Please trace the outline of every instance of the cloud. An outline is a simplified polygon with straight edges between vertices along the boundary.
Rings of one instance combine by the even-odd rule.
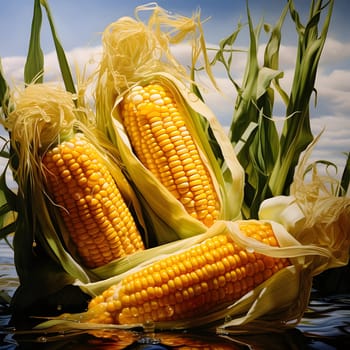
[[[94,47],[79,47],[66,52],[66,56],[71,65],[72,74],[74,75],[78,68],[81,74],[85,70],[85,75],[90,75],[97,66],[98,59],[101,52],[101,47],[98,46]],[[6,57],[2,59],[2,64],[5,77],[10,86],[21,86],[24,81],[24,69],[26,58],[23,56],[15,56],[13,57]],[[44,55],[44,61],[45,81],[62,81],[57,56],[55,51],[53,51]]]
[[[311,120],[313,127],[314,131],[318,133],[322,131],[325,127],[328,133],[333,133],[339,139],[344,139],[348,134],[350,127],[350,121],[349,117],[345,115],[341,115],[337,116],[324,115],[324,116],[317,118],[312,118]]]
[[[310,107],[312,129],[315,135],[325,128],[323,135],[315,148],[314,156],[320,159],[331,159],[340,164],[344,164],[344,158],[342,152],[349,151],[350,129],[348,112],[350,108],[349,90],[350,68],[339,69],[337,63],[350,59],[350,44],[340,42],[330,38],[324,50],[317,77],[316,86],[318,93],[318,103],[316,107]],[[206,77],[202,75],[198,76],[206,102],[226,129],[231,124],[235,99],[237,94],[234,87],[227,77],[224,67],[219,63],[212,68],[221,92],[216,90]],[[80,47],[66,52],[68,60],[72,65],[73,73],[76,66],[81,71],[86,68],[86,74],[90,74],[96,69],[101,51],[101,46],[94,47]],[[280,63],[285,75],[280,82],[284,89],[289,92],[294,72],[296,52],[296,46],[281,46],[280,53]],[[23,69],[25,61],[25,57],[4,57],[2,63],[6,78],[11,83],[23,84]],[[55,51],[45,55],[45,77],[50,80],[61,80]],[[240,84],[246,64],[246,53],[233,53],[233,76]],[[180,62],[185,65],[190,62],[191,52],[188,45],[180,44],[173,47],[173,52]],[[276,116],[277,120],[284,117],[284,107],[280,99],[276,98]],[[264,47],[260,45],[259,53],[260,61]],[[216,51],[210,51],[210,57],[214,55]],[[208,44],[208,47],[215,48],[215,45]],[[283,123],[278,122],[279,128]]]
[[[335,67],[344,62],[348,62],[350,57],[350,42],[341,42],[328,36],[320,58],[320,62],[319,66],[322,67],[323,66],[331,69]],[[279,61],[283,68],[290,68],[294,68],[297,55],[297,47],[289,45],[281,45],[279,53]],[[265,45],[259,45],[259,54],[261,58]]]
[[[321,71],[317,79],[316,87],[321,99],[322,97],[328,105],[330,112],[337,114],[348,115],[349,118],[350,105],[350,101],[349,97],[350,89],[349,83],[350,79],[350,70],[337,70],[332,71],[328,73]]]
[[[335,116],[323,116],[312,120],[312,130],[315,135],[322,134],[318,143],[316,146],[314,155],[317,155],[321,159],[329,160],[337,164],[342,168],[344,167],[346,159],[344,153],[350,151],[350,131],[350,119],[346,116]]]
[[[23,76],[25,61],[25,57],[21,56],[15,56],[11,57],[6,57],[2,59],[2,65],[5,78],[10,85],[16,84],[23,81]]]
[[[348,61],[350,57],[350,42],[341,42],[333,38],[329,37],[328,37],[325,43],[324,49],[320,60],[322,64],[326,65],[328,64],[332,66],[333,66],[345,61]]]

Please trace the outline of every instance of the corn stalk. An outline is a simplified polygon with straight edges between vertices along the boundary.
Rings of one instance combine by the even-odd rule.
[[[311,131],[309,105],[312,94],[315,90],[315,82],[319,60],[324,46],[331,17],[333,5],[333,0],[329,1],[323,6],[322,1],[312,1],[308,20],[305,27],[301,22],[292,0],[289,0],[282,12],[279,19],[272,29],[268,25],[264,24],[264,29],[271,29],[269,39],[265,47],[263,65],[259,64],[258,55],[259,36],[263,25],[261,21],[255,29],[247,6],[247,12],[250,44],[247,54],[247,62],[241,86],[235,81],[230,73],[234,50],[233,45],[241,26],[232,34],[221,42],[219,49],[212,63],[221,62],[224,66],[228,75],[238,94],[234,109],[232,122],[230,128],[230,139],[240,161],[245,170],[246,181],[244,202],[242,210],[245,218],[257,218],[259,206],[264,199],[283,194],[287,195],[294,176],[294,172],[301,154],[312,141],[314,137]],[[279,70],[279,53],[281,41],[281,31],[288,11],[295,26],[298,37],[298,50],[296,60],[293,83],[289,94],[282,89],[279,82],[283,76],[283,72]],[[279,135],[273,118],[274,96],[277,91],[285,104],[285,119],[281,135]],[[320,36],[318,28],[322,12],[326,12]]]
[[[318,33],[318,26],[322,11],[326,8],[322,6],[322,1],[312,2],[308,23],[304,27],[300,21],[298,12],[295,10],[293,2],[289,0],[289,8],[291,16],[295,24],[298,35],[298,46],[293,83],[286,109],[286,117],[293,115],[291,118],[286,118],[282,132],[277,160],[270,178],[269,184],[274,195],[287,194],[290,185],[293,180],[294,170],[298,162],[300,155],[306,148],[313,139],[310,126],[309,106],[312,93],[315,91],[315,82],[318,65],[327,35],[333,8],[333,1],[329,1],[328,8],[323,26],[320,35]]]

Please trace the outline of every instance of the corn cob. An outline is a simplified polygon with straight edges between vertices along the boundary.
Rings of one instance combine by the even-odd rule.
[[[46,176],[49,192],[53,197],[55,203],[59,206],[64,222],[77,251],[85,266],[92,268],[106,264],[113,260],[135,252],[144,248],[143,243],[135,222],[107,166],[99,156],[95,148],[80,134],[76,134],[72,139],[63,142],[47,152],[41,161],[46,169]]]
[[[70,271],[74,270],[73,263],[70,259],[77,256],[82,264],[89,268],[95,268],[137,250],[143,249],[143,243],[134,221],[124,200],[133,201],[134,197],[117,164],[109,161],[112,157],[108,149],[109,145],[92,131],[88,129],[84,123],[78,120],[78,116],[86,115],[83,107],[78,111],[73,102],[74,96],[66,91],[48,84],[33,84],[20,91],[14,103],[15,108],[8,118],[8,126],[11,131],[12,145],[18,156],[18,167],[16,174],[19,190],[25,196],[28,192],[28,184],[30,184],[30,194],[35,194],[34,198],[28,197],[33,206],[33,222],[38,222],[45,234],[45,238],[61,260],[67,250],[73,256],[63,258],[62,264],[67,264],[66,269]],[[63,241],[55,242],[61,237]]]
[[[125,277],[120,283],[110,287],[90,301],[88,312],[91,317],[89,322],[98,323],[127,324],[190,319],[198,315],[212,310],[216,307],[231,303],[238,299],[280,270],[290,264],[287,258],[275,258],[248,251],[235,244],[230,236],[225,234],[219,234],[177,254],[169,256]],[[270,224],[265,222],[241,222],[240,227],[241,232],[247,236],[260,241],[271,246],[278,246],[274,233]]]
[[[160,181],[182,204],[190,215],[204,223],[209,228],[219,216],[219,200],[210,174],[202,158],[199,150],[186,124],[185,111],[181,110],[173,94],[163,85],[156,83],[152,83],[144,86],[136,85],[121,103],[121,114],[123,123],[135,153],[143,165],[151,171]]]

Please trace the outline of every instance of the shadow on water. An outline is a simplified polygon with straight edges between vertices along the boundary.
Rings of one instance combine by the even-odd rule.
[[[336,283],[328,276],[324,277],[334,288],[325,290],[321,293],[317,290],[313,291],[309,305],[298,327],[286,331],[266,334],[235,335],[233,336],[212,334],[205,331],[189,332],[144,332],[117,330],[76,331],[53,334],[35,333],[14,333],[9,325],[11,318],[9,303],[11,297],[18,286],[18,281],[13,263],[13,254],[11,249],[0,241],[0,350],[34,349],[41,350],[68,350],[72,349],[81,350],[85,349],[104,350],[165,350],[169,349],[190,350],[200,349],[213,350],[254,350],[315,349],[319,350],[344,349],[350,349],[350,304],[349,279],[345,278],[348,286],[339,288],[348,292],[344,294],[334,294]],[[318,280],[318,282],[324,285],[323,280]]]

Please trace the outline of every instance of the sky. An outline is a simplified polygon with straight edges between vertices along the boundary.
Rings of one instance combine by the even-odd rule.
[[[350,27],[349,22],[350,4],[349,0],[335,0],[333,14],[325,47],[320,61],[316,83],[317,95],[317,103],[314,107],[315,98],[311,99],[312,105],[310,110],[312,130],[315,136],[324,129],[322,136],[313,153],[313,159],[325,159],[333,162],[342,168],[346,159],[343,152],[350,152]],[[48,0],[54,19],[55,26],[70,63],[77,63],[82,67],[87,64],[91,71],[95,68],[93,59],[97,57],[101,50],[100,42],[101,34],[108,25],[123,16],[133,16],[135,7],[148,2],[132,0],[123,1],[109,0]],[[23,84],[23,69],[28,47],[34,0],[0,0],[0,55],[5,76],[10,84]],[[202,19],[206,19],[203,26],[208,47],[216,48],[220,40],[226,37],[234,31],[239,21],[246,23],[246,0],[221,1],[197,0],[159,0],[158,5],[172,12],[187,16],[200,9]],[[228,129],[231,122],[236,93],[221,66],[216,66],[214,72],[222,91],[220,94],[209,86],[204,97],[224,127]],[[291,20],[287,15],[283,30],[280,57],[281,68],[284,72],[282,83],[287,89],[291,84],[296,54],[296,33]],[[256,26],[261,19],[268,23],[273,24],[277,21],[286,2],[282,0],[249,0],[249,6],[253,21]],[[44,14],[41,38],[44,52],[48,79],[54,79],[58,77],[57,63],[55,59],[54,47],[46,18]],[[233,66],[235,79],[239,82],[242,77],[245,64],[245,55],[236,55]],[[295,6],[305,24],[311,0],[295,0]],[[173,49],[175,56],[186,65],[189,50],[180,46]],[[243,30],[234,45],[238,48],[247,48],[249,41],[247,33]],[[276,100],[275,119],[281,126],[284,115],[281,102]],[[260,39],[262,49],[267,37],[263,32]]]

